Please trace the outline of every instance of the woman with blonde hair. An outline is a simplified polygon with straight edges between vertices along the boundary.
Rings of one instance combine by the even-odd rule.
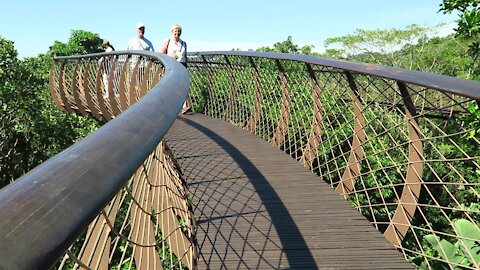
[[[165,39],[162,44],[162,48],[159,52],[166,54],[175,59],[181,63],[186,67],[187,57],[186,58],[187,50],[187,46],[186,42],[180,39],[182,32],[182,27],[178,24],[174,24],[171,29],[171,38]]]
[[[160,52],[168,55],[179,62],[187,68],[187,46],[186,42],[180,39],[182,32],[182,27],[178,24],[174,24],[171,28],[171,37],[163,41],[162,46]],[[192,112],[188,101],[188,97],[184,104],[182,109],[182,113]]]

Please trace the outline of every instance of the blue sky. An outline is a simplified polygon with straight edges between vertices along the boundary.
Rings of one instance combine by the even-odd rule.
[[[146,24],[145,36],[153,42],[155,49],[159,51],[162,40],[169,37],[171,24],[178,23],[183,26],[182,38],[187,42],[189,51],[229,50],[233,48],[239,48],[243,50],[254,49],[263,46],[273,46],[274,42],[284,41],[291,35],[295,44],[302,45],[315,45],[315,51],[322,52],[325,39],[354,33],[356,29],[380,29],[403,28],[412,23],[431,28],[441,22],[448,23],[447,31],[455,26],[456,15],[437,13],[441,0],[304,0],[289,1],[279,0],[250,0],[236,1],[220,0],[140,1],[132,1],[50,0],[46,1],[20,0],[0,0],[0,5],[3,11],[0,17],[0,35],[4,38],[15,42],[15,46],[21,58],[32,56],[46,52],[55,40],[67,42],[72,29],[85,30],[99,34],[101,38],[109,39],[117,50],[124,50],[129,39],[135,35],[135,26],[139,21]]]

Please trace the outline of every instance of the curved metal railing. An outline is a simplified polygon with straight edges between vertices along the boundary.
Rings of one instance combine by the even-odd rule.
[[[189,54],[189,71],[192,83],[190,99],[194,109],[235,124],[261,137],[281,149],[320,177],[368,218],[405,257],[421,268],[442,268],[477,269],[480,262],[480,200],[479,111],[480,83],[414,71],[300,55],[246,52],[209,52]],[[183,67],[167,57],[145,52],[117,52],[74,57],[57,57],[51,72],[50,88],[56,104],[66,111],[89,115],[108,123],[96,132],[38,167],[0,192],[0,236],[0,268],[43,268],[52,265],[63,254],[55,268],[72,268],[196,268],[195,226],[181,173],[161,139],[175,118],[187,93],[188,77]]]
[[[175,119],[189,90],[189,79],[185,68],[165,55],[137,51],[94,54],[74,57],[58,57],[54,59],[50,80],[51,92],[57,106],[68,112],[74,112],[89,115],[108,123],[92,134],[39,166],[0,191],[0,239],[0,269],[43,269],[54,265],[58,269],[128,269],[159,269],[163,267],[179,269],[196,269],[195,225],[184,180],[168,148],[161,140]]]
[[[480,265],[480,138],[480,82],[383,66],[328,59],[319,57],[276,53],[234,52],[191,52],[188,65],[192,83],[190,99],[195,111],[230,122],[255,134],[279,148],[319,176],[370,220],[375,227],[383,233],[386,239],[421,269],[459,268],[464,269],[478,269]]]

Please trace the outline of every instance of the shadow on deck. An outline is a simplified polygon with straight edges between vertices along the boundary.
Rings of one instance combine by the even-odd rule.
[[[198,269],[413,269],[413,265],[406,261],[365,218],[327,185],[287,155],[259,138],[228,123],[199,114],[184,116],[180,116],[167,134],[166,140],[178,161],[188,182],[190,191],[193,197],[194,213],[198,224],[197,238],[199,247]]]

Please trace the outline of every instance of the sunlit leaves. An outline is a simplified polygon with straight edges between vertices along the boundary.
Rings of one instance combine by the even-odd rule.
[[[471,67],[472,73],[477,79],[480,77],[480,68],[477,63],[480,56],[480,0],[444,0],[442,4],[440,4],[440,11],[443,11],[444,13],[459,12],[458,27],[455,29],[458,37],[462,38],[469,48],[469,53],[473,60]]]
[[[302,47],[294,43],[292,37],[288,35],[287,40],[280,42],[276,42],[273,46],[273,48],[267,46],[259,48],[255,51],[264,52],[279,52],[283,53],[300,54],[314,55],[317,54],[313,52],[314,46],[312,45],[306,45]]]
[[[379,64],[394,66],[399,66],[398,62],[402,59],[398,58],[395,52],[406,46],[410,46],[418,44],[425,43],[430,35],[434,34],[439,27],[444,26],[440,24],[433,28],[422,27],[413,23],[404,29],[380,29],[372,30],[358,29],[352,34],[338,37],[334,37],[326,39],[325,44],[328,56],[332,56],[338,58],[354,58],[354,60]]]
[[[40,55],[35,58],[18,59],[13,43],[0,37],[0,188],[13,181],[40,163],[69,146],[76,141],[93,131],[98,126],[93,120],[74,115],[64,113],[55,107],[48,88],[48,77],[52,60],[50,55]],[[70,54],[67,50],[63,52]]]
[[[51,49],[55,54],[60,56],[71,55],[84,54],[89,53],[104,52],[101,46],[103,40],[97,34],[82,30],[72,30],[71,35],[68,42],[64,43],[59,41],[55,41]]]

